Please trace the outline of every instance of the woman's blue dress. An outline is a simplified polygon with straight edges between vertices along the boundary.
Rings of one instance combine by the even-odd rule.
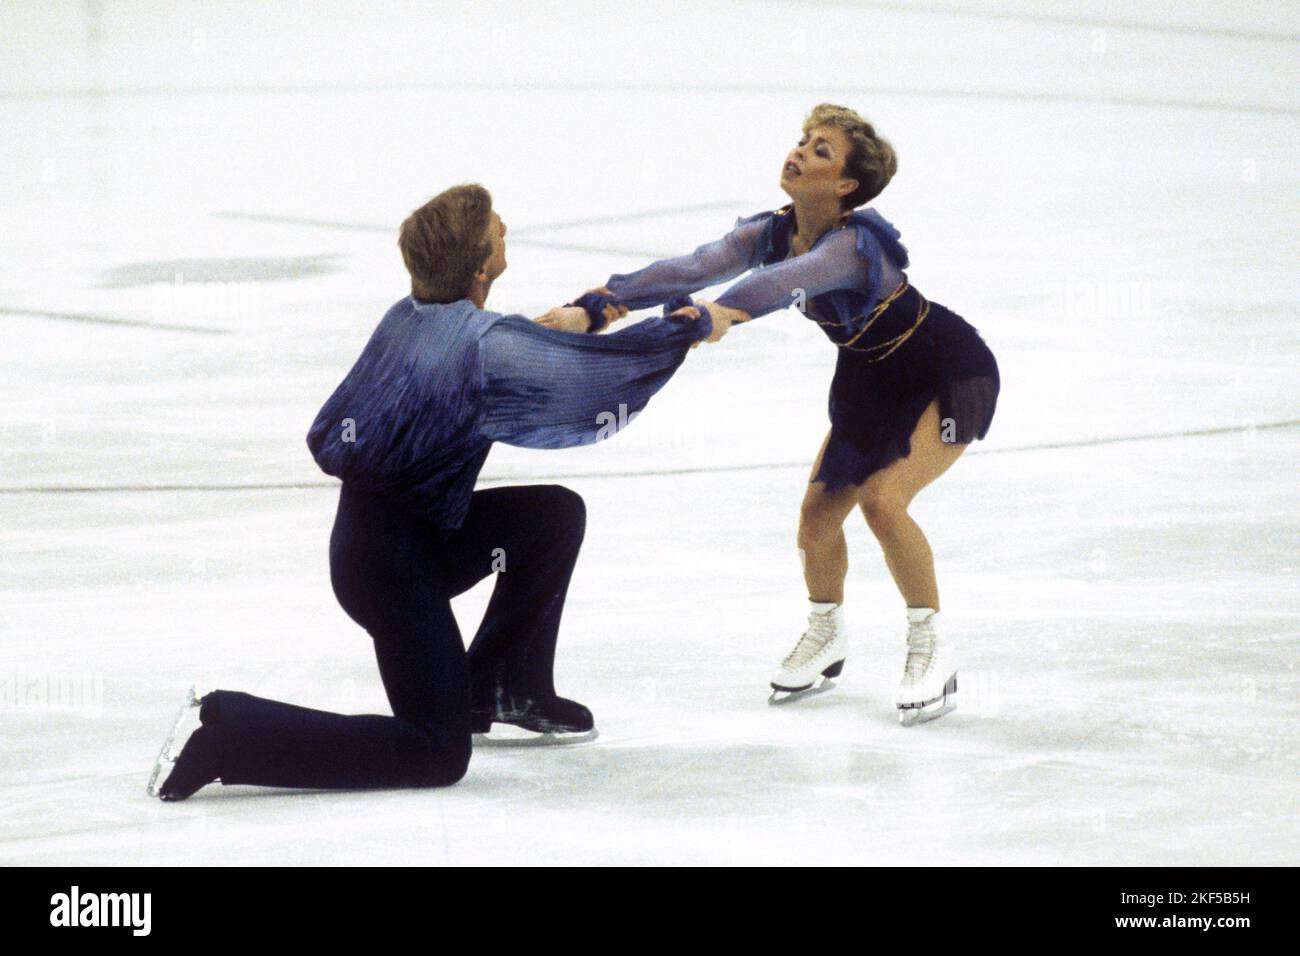
[[[750,273],[717,298],[718,304],[743,310],[755,318],[792,305],[817,324],[840,351],[828,401],[831,436],[815,479],[832,489],[861,484],[873,473],[910,454],[910,439],[925,408],[938,399],[941,440],[963,443],[985,438],[995,411],[1000,385],[997,361],[974,327],[942,305],[927,301],[907,280],[908,254],[896,229],[873,209],[851,212],[801,256],[790,255],[796,222],[792,206],[739,219],[733,231],[685,256],[656,262],[636,272],[611,276],[606,285],[615,298],[632,309],[645,308]]]

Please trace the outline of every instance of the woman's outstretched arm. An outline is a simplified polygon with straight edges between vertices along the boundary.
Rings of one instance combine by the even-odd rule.
[[[856,231],[851,228],[841,228],[823,239],[809,252],[760,269],[733,285],[718,297],[716,304],[726,310],[722,315],[733,323],[747,321],[790,306],[806,311],[808,299],[838,289],[869,289],[870,277],[868,262],[858,252]]]
[[[688,295],[708,286],[732,279],[756,265],[759,240],[766,226],[766,221],[760,219],[741,223],[722,238],[700,246],[688,255],[658,261],[632,273],[611,275],[606,286],[610,293],[629,309],[640,309],[662,304],[679,295]]]

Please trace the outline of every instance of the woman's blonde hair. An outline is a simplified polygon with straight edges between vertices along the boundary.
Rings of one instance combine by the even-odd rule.
[[[897,171],[897,157],[891,144],[877,134],[872,124],[855,111],[846,107],[823,102],[814,107],[802,125],[804,133],[819,126],[829,126],[842,130],[849,142],[850,148],[844,164],[844,176],[858,181],[858,188],[841,199],[843,210],[854,209],[872,200],[883,191]]]

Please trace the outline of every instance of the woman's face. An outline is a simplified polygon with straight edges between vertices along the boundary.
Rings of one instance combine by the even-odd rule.
[[[842,176],[849,149],[849,142],[844,132],[833,126],[818,126],[807,129],[787,156],[781,175],[781,188],[793,199],[814,199],[829,198],[838,199],[852,192],[858,181]]]

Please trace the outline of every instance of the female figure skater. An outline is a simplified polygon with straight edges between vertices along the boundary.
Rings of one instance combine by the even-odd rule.
[[[807,628],[771,680],[774,703],[840,674],[847,652],[842,603],[848,556],[842,525],[854,507],[861,509],[907,607],[906,657],[896,701],[903,724],[930,719],[949,710],[957,673],[936,627],[940,603],[930,546],[907,508],[918,492],[946,471],[973,440],[985,438],[993,416],[1000,385],[996,359],[973,327],[946,307],[926,300],[904,275],[909,260],[898,231],[875,210],[855,211],[881,193],[896,171],[895,151],[860,114],[844,107],[823,103],[812,110],[782,168],[779,184],[792,201],[786,207],[739,220],[732,232],[686,256],[657,262],[630,274],[612,275],[604,286],[589,292],[622,315],[754,271],[707,306],[717,337],[728,328],[793,304],[819,325],[839,352],[829,397],[830,429],[816,458],[800,512],[798,541],[811,608]],[[543,321],[564,325],[559,313]]]
[[[551,485],[473,489],[493,441],[545,449],[587,444],[603,438],[620,403],[638,412],[679,367],[689,347],[712,333],[706,315],[700,322],[655,318],[609,336],[569,334],[484,308],[488,290],[505,268],[505,228],[483,186],[449,188],[403,222],[399,243],[411,280],[411,294],[390,307],[356,363],[321,410],[308,434],[308,445],[322,470],[343,480],[330,546],[331,584],[344,611],[369,632],[393,716],[333,714],[223,689],[195,701],[201,726],[190,736],[158,794],[164,800],[183,800],[208,783],[324,788],[444,787],[462,778],[471,757],[471,732],[487,732],[495,721],[539,732],[591,733],[595,721],[586,706],[556,695],[552,668],[561,613],[585,528],[585,504],[573,490]],[[449,601],[495,571],[499,578],[468,655]],[[584,304],[547,314],[588,327],[603,325],[609,314]],[[150,784],[151,793],[170,744],[168,740]]]

